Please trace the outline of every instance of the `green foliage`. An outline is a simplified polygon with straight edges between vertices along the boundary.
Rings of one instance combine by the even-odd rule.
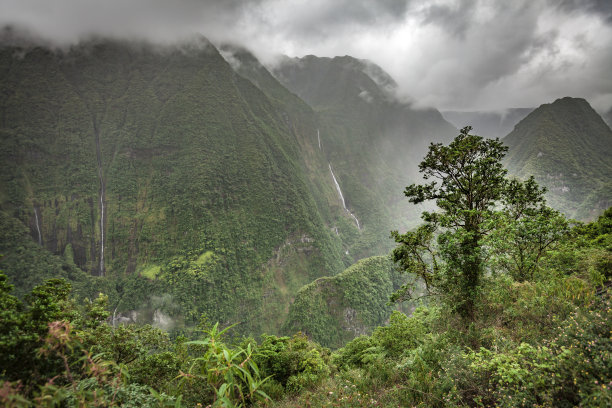
[[[325,379],[317,389],[313,390],[305,390],[296,396],[292,395],[270,405],[278,408],[327,407],[358,408],[363,407],[398,406],[383,395],[377,395],[375,391],[371,390],[365,390],[360,387],[363,377],[359,371],[354,370],[344,372],[340,375],[335,376]]]
[[[609,296],[603,302],[598,302],[586,311],[577,311],[558,326],[555,335],[541,346],[533,346],[524,342],[508,350],[493,351],[482,348],[477,352],[472,352],[467,355],[473,375],[471,382],[478,387],[479,395],[478,399],[482,404],[509,407],[541,406],[546,407],[565,407],[578,406],[601,407],[609,405],[612,401],[610,363],[612,344],[608,334],[612,324],[612,317]]]
[[[409,318],[405,315],[399,312],[394,312],[391,317],[388,325],[376,329],[372,336],[376,343],[382,347],[389,358],[397,358],[407,350],[414,349],[418,345],[420,340],[424,338],[428,332],[427,327],[421,318],[424,310],[415,311],[415,317]]]
[[[326,395],[339,406],[358,406],[350,399],[355,392],[371,394],[372,405],[437,407],[462,406],[538,407],[609,406],[611,394],[610,343],[611,315],[609,290],[601,287],[604,271],[600,260],[593,261],[591,255],[607,253],[605,239],[609,215],[604,215],[596,223],[576,226],[559,237],[552,248],[543,252],[535,276],[517,281],[510,272],[484,276],[475,320],[468,327],[442,303],[434,301],[427,307],[419,308],[409,317],[395,312],[388,325],[376,329],[372,335],[356,338],[334,354],[333,360],[342,372],[331,381],[323,384],[318,392],[302,394],[297,404],[319,403]],[[276,406],[297,406],[284,401]],[[537,214],[542,206],[536,205],[531,207]]]
[[[565,97],[548,104],[543,104],[515,126],[514,130],[503,139],[504,143],[510,147],[505,163],[511,174],[521,178],[534,176],[537,182],[548,189],[547,200],[552,207],[563,212],[566,216],[582,220],[591,220],[598,216],[608,205],[611,194],[612,165],[609,158],[612,154],[612,131],[584,99]]]
[[[120,325],[117,327],[113,327],[106,324],[100,324],[94,329],[87,333],[88,341],[91,345],[92,352],[108,360],[127,365],[152,353],[162,351],[169,349],[169,339],[167,333],[157,328],[147,325]]]
[[[0,273],[0,367],[2,367],[2,378],[7,378],[4,376],[13,376],[12,371],[18,367],[14,367],[21,352],[21,348],[25,335],[22,328],[25,324],[24,319],[25,317],[22,312],[23,307],[20,301],[15,297],[11,295],[12,287],[8,282],[6,275]],[[34,340],[33,335],[29,335],[30,340]]]
[[[428,153],[419,166],[424,178],[436,180],[428,184],[407,186],[405,193],[412,203],[417,204],[434,199],[439,212],[423,212],[424,225],[403,235],[393,230],[392,235],[399,245],[393,252],[393,257],[403,270],[413,273],[423,280],[429,293],[441,297],[449,308],[457,312],[465,321],[474,321],[486,269],[494,265],[500,265],[520,281],[533,278],[541,259],[549,248],[558,242],[568,231],[568,222],[555,211],[545,206],[544,193],[531,178],[524,182],[506,179],[506,171],[500,163],[507,149],[499,140],[489,140],[468,133],[472,128],[468,126],[447,146],[432,144]],[[411,287],[405,286],[390,299],[394,301],[412,297]],[[485,262],[493,255],[493,263]]]
[[[209,41],[200,38],[184,46],[160,49],[145,44],[106,40],[89,41],[58,53],[42,47],[0,46],[1,88],[7,92],[2,104],[0,162],[1,252],[6,255],[1,265],[13,280],[19,296],[46,278],[60,276],[70,279],[80,296],[93,298],[102,287],[118,313],[147,308],[148,296],[170,294],[181,311],[179,320],[192,324],[203,311],[218,321],[244,322],[238,330],[255,333],[279,330],[292,297],[301,286],[325,274],[336,274],[343,268],[341,241],[328,227],[342,210],[329,208],[328,201],[336,197],[324,157],[302,154],[312,150],[316,125],[314,112],[301,101],[285,108],[233,70]],[[282,291],[276,289],[281,279],[269,265],[276,259],[291,266],[294,280]],[[139,273],[153,284],[140,283],[122,294],[108,289]],[[175,260],[186,261],[184,287],[174,287],[167,275],[180,272],[170,266]],[[303,236],[308,237],[307,254],[291,250],[282,258],[279,249]],[[105,249],[105,274],[112,282],[90,278],[80,270],[99,275],[101,246]],[[102,179],[104,190],[105,225],[101,226],[100,185]],[[263,301],[265,292],[274,292],[273,303],[277,308]]]
[[[242,406],[257,400],[270,398],[261,389],[267,378],[262,378],[258,367],[253,358],[253,350],[250,343],[245,349],[239,348],[231,348],[222,343],[221,337],[231,326],[222,330],[218,330],[218,322],[210,329],[205,339],[185,343],[203,348],[202,355],[195,358],[188,372],[181,375],[181,382],[202,382],[211,389],[213,403],[212,406],[227,407]]]
[[[468,133],[472,128],[468,126],[447,146],[432,144],[426,157],[418,166],[425,179],[433,178],[437,181],[422,185],[414,184],[406,188],[405,193],[412,203],[417,204],[433,199],[441,211],[436,213],[424,212],[423,217],[427,224],[415,232],[409,232],[403,236],[395,231],[391,234],[400,245],[394,252],[394,260],[423,279],[428,287],[431,285],[439,290],[438,294],[443,295],[447,304],[456,310],[465,318],[473,320],[475,303],[478,298],[484,267],[481,241],[488,233],[486,224],[493,213],[493,208],[504,192],[506,171],[500,163],[506,149],[499,140],[488,140]],[[443,229],[438,238],[439,256],[445,263],[440,265],[431,249],[432,234],[439,227]],[[432,266],[428,267],[427,260],[422,257],[424,253],[432,255]],[[403,259],[416,257],[418,261]]]
[[[532,176],[523,183],[516,180],[510,180],[506,186],[503,199],[505,207],[503,211],[494,222],[494,228],[487,238],[486,244],[492,257],[490,266],[494,269],[499,268],[508,273],[517,281],[533,280],[536,276],[540,262],[544,255],[554,249],[569,232],[569,223],[560,213],[546,206],[543,197],[545,190],[539,188]]]
[[[288,318],[283,328],[284,333],[303,332],[316,341],[327,347],[337,348],[358,335],[369,333],[387,320],[393,309],[387,302],[388,297],[406,281],[395,269],[389,257],[378,256],[362,259],[336,276],[320,278],[300,289],[290,309]]]
[[[50,378],[62,369],[62,362],[53,357],[47,358],[37,354],[37,350],[42,346],[46,335],[52,322],[64,320],[68,321],[76,316],[72,304],[68,298],[71,286],[63,280],[53,279],[35,287],[24,302],[20,302],[10,294],[12,287],[7,282],[6,275],[0,274],[0,303],[6,307],[3,311],[3,329],[0,336],[0,353],[2,361],[2,370],[0,378],[10,381],[23,380],[23,384],[29,392],[33,387],[43,382],[45,378]]]
[[[127,374],[124,368],[111,361],[102,360],[99,356],[93,356],[83,348],[70,323],[57,321],[49,324],[49,331],[38,353],[47,359],[54,358],[59,359],[63,364],[62,369],[37,390],[31,391],[29,395],[24,395],[21,381],[10,383],[5,381],[0,397],[0,403],[8,407],[49,407],[66,406],[71,407],[94,406],[116,407],[120,406],[143,407],[158,407],[162,401],[172,405],[174,399],[158,392],[157,398],[152,396],[148,387],[136,384],[130,384],[126,382]]]
[[[329,351],[308,340],[305,335],[299,333],[291,337],[280,337],[264,335],[262,343],[258,347],[255,359],[263,374],[270,377],[276,383],[280,385],[285,392],[296,393],[303,389],[317,385],[330,374],[329,361]]]

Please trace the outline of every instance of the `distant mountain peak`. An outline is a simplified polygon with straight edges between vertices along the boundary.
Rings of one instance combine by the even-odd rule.
[[[547,187],[549,191],[547,196],[552,206],[564,211],[569,216],[584,219],[594,218],[600,210],[608,207],[612,201],[612,190],[611,186],[612,174],[612,132],[609,127],[584,98],[565,97],[540,106],[522,120],[503,140],[510,148],[505,160],[510,172],[519,177],[535,176],[539,183]]]

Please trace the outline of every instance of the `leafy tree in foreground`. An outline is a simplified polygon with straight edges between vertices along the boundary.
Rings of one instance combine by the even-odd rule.
[[[555,247],[564,236],[570,232],[569,224],[566,218],[557,211],[547,207],[542,194],[546,191],[539,187],[532,176],[524,182],[513,180],[507,181],[502,200],[503,208],[495,222],[495,228],[487,238],[486,243],[489,248],[492,269],[508,272],[516,281],[534,280],[541,259],[547,252]]]
[[[471,127],[467,126],[447,147],[441,144],[431,144],[427,155],[418,167],[426,180],[432,179],[431,183],[420,185],[414,184],[406,187],[405,194],[413,204],[417,204],[434,199],[439,212],[422,212],[422,218],[426,222],[415,230],[402,235],[393,230],[392,235],[398,244],[393,253],[394,260],[403,270],[414,273],[423,280],[429,293],[441,296],[452,309],[469,321],[473,321],[475,310],[489,249],[501,245],[512,248],[514,256],[509,259],[499,259],[501,264],[518,271],[517,276],[522,279],[532,276],[535,266],[548,246],[565,231],[557,213],[545,206],[542,189],[531,179],[524,182],[506,179],[507,170],[503,168],[501,161],[507,149],[498,139],[493,140],[470,134]],[[411,296],[409,286],[405,286],[391,297],[393,301],[402,300]],[[498,234],[497,239],[490,239],[494,230],[504,230],[513,240],[506,242]],[[549,229],[556,223],[555,232],[551,234]],[[496,252],[506,254],[508,248]]]

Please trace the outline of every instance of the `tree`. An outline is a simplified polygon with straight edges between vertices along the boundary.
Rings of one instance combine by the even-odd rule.
[[[557,211],[547,207],[543,196],[545,189],[538,186],[533,177],[523,182],[516,180],[511,180],[506,184],[502,200],[504,206],[495,223],[496,227],[488,237],[486,241],[491,257],[492,268],[497,268],[508,273],[517,281],[534,280],[541,258],[560,241],[570,230],[568,220]]]
[[[421,214],[425,224],[403,235],[393,230],[392,235],[398,244],[393,253],[394,260],[405,271],[414,273],[423,280],[428,293],[441,296],[452,309],[468,320],[474,320],[475,307],[479,294],[489,247],[486,238],[502,224],[515,223],[543,214],[548,210],[543,197],[544,189],[540,189],[532,178],[524,182],[506,179],[507,172],[500,163],[507,149],[498,139],[485,139],[479,136],[470,134],[471,127],[467,126],[447,147],[441,144],[431,144],[427,154],[418,167],[425,180],[433,180],[427,184],[412,184],[405,189],[405,194],[414,205],[434,199],[438,209],[437,213],[426,211]],[[401,300],[411,296],[411,286],[405,286],[392,296],[392,300]],[[534,259],[538,261],[546,247],[545,245]],[[520,232],[524,235],[530,236],[524,227]],[[547,229],[541,225],[543,237]],[[553,219],[553,213],[544,219]]]
[[[5,380],[11,381],[22,380],[22,384],[28,392],[63,370],[63,364],[59,359],[40,356],[37,352],[44,344],[51,322],[63,320],[69,321],[75,316],[72,303],[68,298],[71,286],[64,279],[50,279],[32,289],[23,302],[10,294],[14,286],[9,284],[6,274],[0,273],[0,338],[0,381]]]

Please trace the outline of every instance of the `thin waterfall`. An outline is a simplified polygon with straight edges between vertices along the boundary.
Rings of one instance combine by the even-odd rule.
[[[345,200],[338,182],[334,174],[330,163],[328,163],[330,171],[331,174],[342,203],[344,210],[355,220],[357,227],[359,230],[361,229],[360,224],[356,216],[346,207]]]
[[[321,149],[321,143],[319,129],[317,129],[318,144],[320,151]]]
[[[105,271],[104,258],[104,236],[105,204],[104,206],[105,198],[105,184],[103,176],[102,163],[102,158],[100,146],[100,131],[98,123],[95,116],[92,117],[94,130],[96,149],[96,155],[100,187],[99,191],[100,211],[100,253],[99,276],[104,276]]]
[[[34,205],[34,210],[36,226],[38,234],[38,243],[41,247],[42,245],[42,238],[40,226],[39,221],[38,212],[35,206]]]
[[[100,195],[101,215],[100,223],[101,237],[101,246],[100,267],[100,275],[103,276],[104,274],[104,217],[105,213],[104,202],[104,187],[102,187],[102,191]]]

